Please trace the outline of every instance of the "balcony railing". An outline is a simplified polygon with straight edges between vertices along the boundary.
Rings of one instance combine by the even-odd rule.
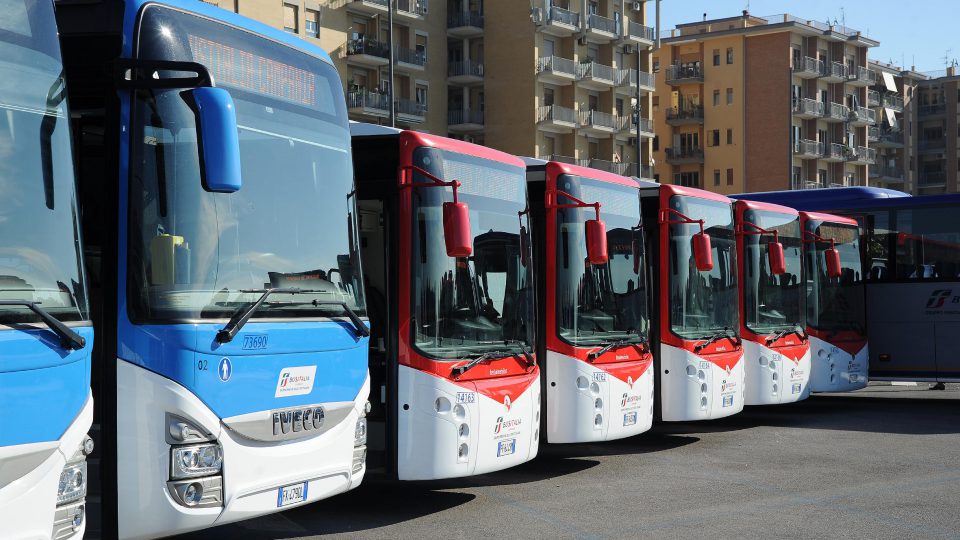
[[[933,138],[929,139],[920,139],[918,146],[921,151],[942,149],[946,147],[946,140],[943,138]]]
[[[468,76],[481,77],[483,76],[483,64],[478,62],[470,61],[456,61],[448,63],[448,77]]]
[[[704,150],[700,147],[682,147],[680,148],[666,148],[665,151],[666,157],[668,161],[702,161],[704,158]]]
[[[676,84],[682,81],[703,81],[703,70],[700,62],[695,63],[681,64],[675,64],[667,67],[667,71],[666,80],[668,84]]]
[[[945,171],[921,171],[919,174],[919,185],[933,185],[944,184],[946,179]]]
[[[591,168],[616,174],[623,176],[636,176],[637,167],[637,163],[618,162],[606,160],[594,159],[589,159],[589,167]]]
[[[869,177],[881,177],[899,180],[903,180],[904,176],[902,168],[886,166],[882,166],[877,164],[869,165]]]
[[[632,21],[628,21],[628,33],[631,38],[641,40],[653,42],[655,39],[655,30],[652,28]]]
[[[593,62],[584,62],[579,65],[580,69],[579,80],[589,79],[607,83],[611,85],[615,85],[618,78],[617,71],[613,67]]]
[[[837,79],[846,79],[848,72],[847,66],[838,62],[830,62],[824,64],[824,68],[823,77]]]
[[[577,160],[576,158],[569,156],[555,154],[551,154],[542,157],[544,160],[575,165],[579,163],[580,160]]]
[[[593,110],[583,110],[579,112],[581,127],[592,127],[606,130],[615,131],[619,129],[619,124],[616,117],[609,113]]]
[[[539,106],[537,121],[542,122],[546,121],[553,122],[558,122],[576,124],[577,122],[577,118],[576,111],[569,108],[556,105]]]
[[[864,162],[870,164],[875,163],[877,153],[876,149],[861,146],[857,146],[855,150],[855,160],[860,162]]]
[[[829,103],[826,107],[824,116],[828,119],[846,121],[850,115],[850,108],[844,105],[835,103]]]
[[[929,116],[934,115],[941,114],[945,113],[945,103],[939,103],[937,104],[921,105],[918,110],[919,116]]]
[[[387,44],[371,38],[360,36],[348,40],[346,50],[348,56],[357,55],[368,55],[387,59],[389,56],[389,47]]]
[[[619,37],[620,33],[616,20],[612,19],[595,14],[590,14],[587,18],[587,29],[613,34]]]
[[[793,72],[801,75],[808,75],[814,77],[819,76],[823,71],[823,61],[810,57],[802,57],[793,65]]]
[[[359,6],[360,5],[371,7],[375,9],[381,9],[385,11],[389,8],[389,0],[348,0],[347,3]]]
[[[888,129],[870,128],[873,129],[877,129],[877,136],[875,140],[877,143],[896,144],[904,144],[904,135],[902,131],[893,131]]]
[[[800,156],[812,156],[819,157],[823,155],[824,151],[824,144],[820,142],[812,140],[801,139],[794,142],[794,154]]]
[[[845,145],[837,143],[830,143],[825,145],[824,149],[823,158],[831,160],[843,160],[850,154],[850,150]]]
[[[539,57],[537,64],[537,73],[551,73],[563,76],[567,76],[575,79],[580,72],[580,68],[578,64],[572,60],[555,56]]]
[[[868,106],[875,107],[880,105],[881,101],[880,95],[878,91],[874,90],[868,90],[867,95],[867,102]]]
[[[547,12],[547,21],[577,27],[580,25],[579,17],[580,17],[579,13],[574,12],[554,6],[551,6]]]
[[[467,13],[460,12],[448,16],[447,23],[447,29],[466,27],[484,28],[484,16],[476,13],[471,12]]]
[[[814,99],[808,98],[802,98],[800,99],[795,99],[793,103],[793,112],[796,114],[811,116],[822,116],[824,112],[824,104]]]
[[[395,101],[396,113],[399,115],[403,115],[417,117],[424,117],[427,110],[427,105],[424,103],[419,103],[414,100],[412,100],[405,98],[397,98]]]
[[[484,125],[484,116],[483,112],[470,110],[465,111],[461,110],[452,110],[448,112],[448,125],[454,125],[473,124]]]
[[[877,75],[874,71],[862,66],[859,66],[853,69],[849,69],[847,77],[849,81],[866,85],[872,85],[876,83],[877,79]]]
[[[704,110],[702,106],[694,106],[696,107],[676,108],[669,108],[666,112],[666,118],[668,122],[680,122],[688,120],[697,121],[702,121],[704,117]]]
[[[425,16],[428,12],[428,0],[396,0],[396,10],[402,14],[408,14],[416,16]]]
[[[869,124],[876,124],[876,111],[866,107],[857,107],[856,109],[851,111],[850,118],[851,122],[857,122]]]
[[[883,98],[883,105],[884,107],[892,109],[897,112],[902,112],[904,105],[904,100],[900,97],[896,95],[884,95]]]
[[[427,56],[425,52],[420,51],[413,49],[394,47],[394,54],[395,62],[407,64],[422,67],[424,66],[427,60]]]
[[[390,106],[390,102],[389,95],[384,93],[375,93],[363,88],[359,88],[348,93],[347,98],[349,108],[359,108],[383,111],[384,113],[389,114]]]
[[[649,88],[655,88],[655,73],[639,72],[635,69],[621,69],[617,71],[617,77],[616,84],[621,87],[635,88],[639,84],[644,87]]]

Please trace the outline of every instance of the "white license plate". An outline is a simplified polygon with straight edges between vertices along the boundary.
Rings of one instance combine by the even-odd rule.
[[[623,426],[627,426],[636,425],[638,416],[637,412],[631,412],[624,415]]]
[[[801,392],[801,384],[797,383],[796,383],[792,385],[792,393],[795,394],[800,394]]]
[[[497,456],[500,457],[508,455],[514,454],[516,449],[516,439],[509,439],[498,442],[498,447]]]
[[[728,396],[723,396],[722,401],[722,407],[729,407],[733,405],[733,401],[734,397],[733,395],[726,395]]]
[[[305,501],[307,497],[308,486],[308,482],[302,482],[296,484],[285,486],[278,489],[277,508]]]

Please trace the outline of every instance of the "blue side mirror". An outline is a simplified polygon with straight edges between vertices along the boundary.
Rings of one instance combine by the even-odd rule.
[[[198,125],[198,140],[201,164],[201,177],[205,189],[212,192],[233,193],[241,188],[241,169],[238,130],[235,106],[231,96],[226,89],[211,87],[200,87],[189,91],[194,102]]]

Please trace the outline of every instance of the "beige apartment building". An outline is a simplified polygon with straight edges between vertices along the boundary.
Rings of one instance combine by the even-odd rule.
[[[875,163],[868,167],[869,185],[898,190],[914,194],[918,185],[917,136],[918,103],[917,94],[918,84],[928,77],[912,69],[906,70],[889,63],[870,61],[869,68],[877,74],[875,85],[867,91],[867,103],[876,113],[877,125],[868,128],[868,144],[877,151]]]
[[[955,65],[942,71],[924,74],[928,77],[919,82],[915,91],[916,111],[916,119],[914,123],[916,166],[916,182],[911,192],[920,195],[960,192],[960,128],[958,117],[960,110],[960,76]]]
[[[876,149],[868,147],[868,128],[877,126],[877,113],[867,105],[867,93],[878,75],[868,67],[868,49],[879,43],[848,27],[785,15],[760,18],[745,11],[739,16],[677,25],[652,58],[658,83],[652,105],[655,131],[654,156],[658,181],[698,187],[725,194],[818,187],[868,185],[868,166],[876,163]]]
[[[654,77],[651,71],[650,52],[655,35],[646,18],[646,0],[393,0],[394,97],[397,126],[464,139],[518,155],[548,157],[621,173],[653,177],[650,165],[653,124],[650,115]],[[204,0],[311,40],[329,52],[342,76],[351,120],[386,124],[389,114],[390,0]]]

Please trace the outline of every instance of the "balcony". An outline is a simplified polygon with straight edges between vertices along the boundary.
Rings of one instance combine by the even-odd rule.
[[[396,67],[409,71],[423,71],[427,60],[426,52],[408,48],[394,47],[394,58]]]
[[[876,155],[877,153],[875,149],[861,146],[857,146],[849,156],[848,162],[858,165],[868,165],[876,163]]]
[[[572,133],[578,126],[577,112],[572,109],[556,105],[547,105],[538,107],[537,123],[539,128],[544,131],[556,133]]]
[[[539,57],[537,64],[537,72],[538,80],[549,83],[561,85],[571,84],[577,80],[580,72],[580,68],[578,64],[572,60],[555,56]]]
[[[448,16],[447,23],[447,33],[449,37],[466,38],[478,37],[484,33],[484,16],[476,13],[469,12],[467,13],[459,13]]]
[[[620,38],[620,28],[615,20],[595,14],[589,14],[586,19],[587,23],[584,36],[590,42],[601,44],[607,44]]]
[[[379,118],[388,118],[390,115],[390,105],[389,95],[384,93],[376,93],[369,91],[364,88],[361,88],[348,92],[347,99],[348,109],[351,114]]]
[[[617,72],[614,68],[594,62],[584,62],[580,64],[580,74],[578,78],[578,85],[584,88],[595,90],[606,90],[615,86],[618,79]]]
[[[387,14],[389,9],[389,0],[348,0],[345,4],[348,11],[371,15]]]
[[[823,116],[824,108],[824,104],[814,99],[808,98],[803,98],[799,99],[795,99],[793,103],[792,110],[794,116],[803,119],[811,119]]]
[[[891,94],[883,96],[883,107],[888,108],[896,112],[903,112],[904,106],[904,102],[902,97],[895,95]]]
[[[847,78],[847,66],[838,62],[830,62],[824,64],[824,70],[821,77],[827,82],[834,83],[846,82]]]
[[[648,165],[641,165],[635,176],[640,177],[638,178],[654,181],[655,177],[655,170],[654,166]]]
[[[542,23],[537,28],[545,33],[559,37],[569,37],[580,31],[580,14],[554,6],[546,8],[543,16]]]
[[[875,164],[873,165],[869,165],[869,177],[876,180],[891,183],[901,183],[905,180],[903,171],[901,168],[885,166]]]
[[[484,130],[484,116],[483,112],[470,110],[465,111],[461,110],[448,111],[448,131],[452,133],[468,133]]]
[[[875,110],[865,107],[857,107],[856,109],[851,111],[849,119],[850,124],[859,127],[876,125],[876,118],[877,114]]]
[[[792,68],[794,75],[804,79],[812,79],[820,77],[823,70],[823,62],[811,57],[801,57]]]
[[[945,186],[946,176],[944,171],[921,171],[919,174],[918,185],[925,187]]]
[[[871,127],[870,130],[877,129],[876,138],[871,140],[873,146],[877,148],[904,148],[904,137],[903,132],[886,129],[875,128]]]
[[[623,37],[622,42],[627,43],[644,46],[651,46],[655,40],[655,31],[654,29],[632,21],[628,21],[627,33]]]
[[[842,144],[836,143],[830,143],[825,145],[824,146],[824,152],[822,156],[822,159],[827,162],[836,163],[842,162],[847,160],[847,156],[853,152],[849,148]]]
[[[367,67],[375,68],[385,66],[389,64],[389,46],[385,43],[372,39],[366,37],[362,34],[353,34],[353,37],[347,41],[345,48],[347,63]]]
[[[622,69],[617,71],[617,92],[633,96],[638,88],[638,84],[641,92],[655,92],[655,73],[639,72],[635,69]]]
[[[875,90],[868,90],[867,95],[867,105],[871,107],[876,107],[880,106],[881,100],[880,93]]]
[[[809,159],[818,159],[824,154],[824,144],[817,141],[802,139],[794,142],[793,152],[794,156],[804,160]]]
[[[865,67],[861,66],[848,71],[847,83],[853,86],[865,87],[874,85],[877,81],[877,76],[876,72]]]
[[[918,115],[921,117],[936,116],[945,114],[945,103],[939,103],[937,104],[921,105],[918,110]]]
[[[666,112],[666,123],[673,126],[700,124],[704,123],[704,110],[702,106],[693,106],[695,107],[677,108],[669,108]]]
[[[702,65],[698,62],[685,64],[676,64],[668,66],[666,72],[666,80],[667,84],[673,86],[694,83],[702,83],[704,79]]]
[[[850,108],[844,105],[835,103],[830,103],[825,107],[824,120],[828,122],[844,122],[848,120],[850,115]]]
[[[579,125],[581,133],[592,136],[602,138],[606,138],[618,132],[620,127],[618,122],[618,118],[609,113],[593,110],[583,110],[579,112]]]
[[[396,15],[400,18],[417,19],[419,20],[424,18],[428,12],[428,0],[396,0]]]
[[[626,115],[617,117],[618,129],[617,138],[623,140],[633,137],[650,138],[654,137],[654,122],[648,118],[639,118],[640,125],[638,134],[636,122],[637,118],[635,114],[633,115]]]
[[[683,147],[679,148],[665,148],[666,162],[674,165],[691,164],[702,164],[704,161],[704,150],[700,147]]]
[[[932,152],[942,152],[946,146],[946,139],[941,137],[942,138],[921,139],[919,140],[918,147],[919,151],[927,153]]]
[[[468,86],[483,83],[483,64],[478,62],[470,61],[457,61],[448,63],[448,83],[458,85],[464,85]]]
[[[637,168],[637,164],[635,163],[619,162],[596,159],[590,159],[588,165],[591,168],[624,176],[636,176]]]
[[[419,103],[413,100],[402,98],[395,99],[396,115],[398,122],[413,123],[424,123],[427,109],[426,104]]]

